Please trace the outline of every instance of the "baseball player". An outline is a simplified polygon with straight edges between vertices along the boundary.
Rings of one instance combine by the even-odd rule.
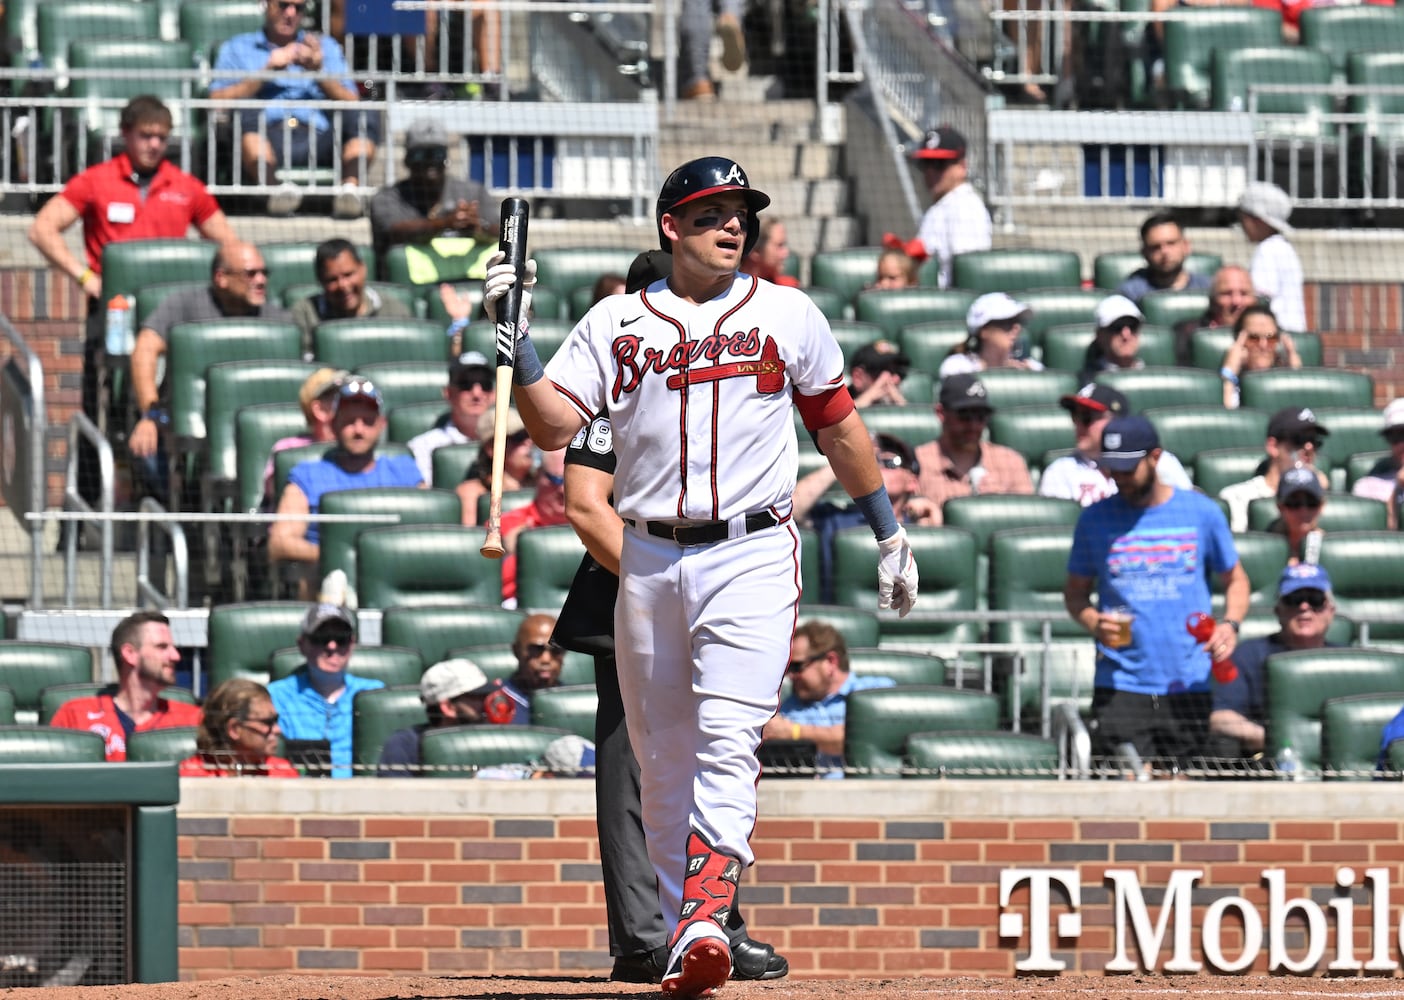
[[[655,210],[661,246],[673,256],[673,275],[636,293],[608,297],[590,309],[544,371],[523,322],[519,324],[513,376],[518,411],[539,448],[560,449],[598,412],[609,412],[617,461],[615,503],[623,523],[615,625],[619,677],[631,742],[640,764],[643,820],[670,936],[663,992],[682,998],[710,997],[729,977],[732,961],[724,929],[741,869],[754,861],[748,840],[755,821],[760,730],[775,711],[800,599],[799,534],[790,517],[798,454],[790,412],[794,404],[878,539],[879,606],[909,613],[919,588],[915,561],[885,493],[869,436],[844,385],[843,357],[825,319],[804,294],[738,273],[741,258],[755,243],[768,197],[751,187],[740,165],[724,157],[705,157],[680,166],[665,180]],[[497,303],[519,276],[501,257],[489,259],[484,304],[495,322]],[[527,316],[535,263],[524,264],[522,316]]]

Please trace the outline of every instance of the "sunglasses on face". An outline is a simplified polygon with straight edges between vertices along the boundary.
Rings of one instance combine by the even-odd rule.
[[[877,457],[877,462],[880,468],[885,469],[898,469],[907,467],[907,464],[901,456],[895,455],[881,455]]]
[[[1248,334],[1246,339],[1250,342],[1268,343],[1275,342],[1279,339],[1279,335],[1275,333],[1271,334]]]
[[[1312,589],[1303,589],[1280,599],[1279,602],[1284,608],[1295,609],[1305,603],[1311,611],[1320,612],[1326,607],[1327,597],[1323,591]]]
[[[347,631],[338,631],[330,633],[316,633],[309,637],[309,642],[318,648],[325,649],[335,643],[339,648],[343,648],[351,644],[354,640],[354,633]]]
[[[1104,329],[1109,332],[1116,333],[1126,332],[1132,335],[1138,335],[1141,328],[1141,322],[1133,319],[1116,320]]]
[[[307,6],[306,0],[270,0],[270,6],[276,9],[293,9],[301,11]]]
[[[815,653],[805,658],[789,661],[787,669],[787,673],[796,674],[802,672],[810,664],[827,656],[829,651]]]
[[[262,735],[267,736],[279,722],[279,715],[275,713],[273,715],[261,718],[256,718],[252,717],[241,720],[242,724],[251,728],[258,727],[262,727]]]
[[[562,647],[554,643],[529,643],[524,648],[525,655],[529,659],[535,659],[547,654],[555,658],[561,657],[564,651]]]
[[[1007,332],[1011,332],[1021,324],[1017,318],[1010,319],[994,320],[986,324],[984,328],[992,328]]]
[[[447,149],[441,146],[428,146],[411,149],[406,152],[406,164],[412,166],[429,166],[442,165],[446,163],[448,154]]]
[[[1321,500],[1308,496],[1291,496],[1280,505],[1285,509],[1292,510],[1298,510],[1307,509],[1314,510],[1319,509],[1322,505]]]
[[[1394,429],[1384,432],[1383,436],[1387,443],[1391,445],[1404,442],[1404,428],[1399,429]]]
[[[1288,440],[1294,447],[1301,448],[1310,446],[1313,447],[1320,447],[1321,440],[1318,436],[1312,435],[1289,435]]]
[[[266,277],[269,273],[266,267],[258,268],[223,268],[224,273],[232,275],[238,275],[244,277],[247,281],[260,276]]]
[[[485,376],[463,377],[455,380],[454,384],[455,388],[461,391],[468,391],[474,388],[486,391],[492,387],[494,383],[491,377],[484,375]]]
[[[1096,422],[1102,418],[1104,414],[1085,409],[1073,410],[1071,417],[1072,421],[1079,426],[1088,426]]]
[[[991,418],[992,411],[988,409],[983,409],[973,408],[971,409],[963,409],[954,411],[953,416],[958,419],[970,422],[986,422]]]

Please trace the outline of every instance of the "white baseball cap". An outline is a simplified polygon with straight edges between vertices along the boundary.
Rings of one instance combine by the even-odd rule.
[[[1021,318],[1031,312],[1031,307],[1002,292],[983,294],[973,302],[967,312],[967,330],[972,335],[976,334],[987,325],[993,322]]]
[[[1140,321],[1144,321],[1144,316],[1135,303],[1123,295],[1111,295],[1099,302],[1095,311],[1095,321],[1098,329],[1106,329],[1111,327],[1117,320],[1130,317]]]
[[[462,695],[488,691],[494,687],[479,666],[465,658],[455,658],[437,663],[427,669],[420,679],[420,691],[423,702],[430,705],[452,700]]]
[[[1385,434],[1394,429],[1404,426],[1404,396],[1393,400],[1383,409],[1383,427],[1380,433]]]

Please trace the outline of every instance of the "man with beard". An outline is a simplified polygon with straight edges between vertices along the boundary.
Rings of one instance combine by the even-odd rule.
[[[319,245],[314,257],[314,270],[323,291],[296,303],[292,310],[292,317],[303,332],[303,350],[306,357],[314,357],[313,333],[318,324],[326,321],[350,318],[382,317],[392,319],[412,319],[411,310],[399,299],[381,296],[375,289],[366,287],[367,269],[353,243],[343,238],[332,238]]]
[[[1157,211],[1143,222],[1140,230],[1142,255],[1146,261],[1146,266],[1137,270],[1127,277],[1116,292],[1139,305],[1144,297],[1155,291],[1170,290],[1209,291],[1211,278],[1203,274],[1186,270],[1184,265],[1191,252],[1191,245],[1173,212]]]
[[[291,564],[300,571],[295,574],[304,600],[319,562],[319,528],[315,522],[285,518],[289,515],[304,515],[318,512],[321,498],[327,492],[368,487],[422,487],[426,485],[412,456],[404,455],[377,457],[375,449],[386,426],[384,401],[378,389],[365,377],[352,377],[339,385],[334,405],[333,428],[337,443],[320,458],[303,461],[292,468],[278,503],[277,513],[280,517],[269,530],[269,561]]]
[[[1094,753],[1104,756],[1126,753],[1128,743],[1140,760],[1184,767],[1190,758],[1204,754],[1211,703],[1210,661],[1230,658],[1236,645],[1239,626],[1249,607],[1250,588],[1225,518],[1213,500],[1195,492],[1177,489],[1160,480],[1155,469],[1162,453],[1156,429],[1145,417],[1133,415],[1110,419],[1103,432],[1100,464],[1117,485],[1117,493],[1084,509],[1076,525],[1063,593],[1068,614],[1098,641],[1091,726]],[[1226,610],[1207,642],[1199,642],[1185,629],[1188,616],[1196,612],[1212,613],[1208,573],[1219,575],[1225,589]]]
[[[119,675],[115,686],[94,696],[70,700],[62,705],[51,721],[51,726],[95,732],[104,737],[107,761],[125,761],[127,742],[132,733],[159,729],[199,726],[202,714],[197,706],[162,697],[162,691],[173,684],[181,655],[172,637],[168,617],[153,611],[139,611],[122,620],[113,631],[110,647]]]
[[[410,124],[405,136],[407,178],[378,192],[371,200],[369,210],[376,256],[383,270],[385,256],[392,246],[403,244],[424,244],[443,237],[461,237],[477,240],[496,240],[496,224],[490,212],[485,219],[483,213],[490,201],[486,190],[480,183],[446,175],[449,136],[441,123],[431,119],[418,119]]]
[[[559,686],[565,650],[553,641],[552,636],[556,622],[554,615],[539,613],[527,616],[519,626],[511,648],[518,661],[517,668],[504,684],[503,690],[511,699],[515,707],[512,724],[531,725],[532,697],[537,690]]]

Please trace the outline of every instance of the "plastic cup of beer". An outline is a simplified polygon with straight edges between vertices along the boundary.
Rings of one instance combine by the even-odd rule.
[[[1130,646],[1132,641],[1132,629],[1133,615],[1130,609],[1124,606],[1117,606],[1105,610],[1103,614],[1117,626],[1117,630],[1115,634],[1107,644],[1109,647],[1118,649]]]

